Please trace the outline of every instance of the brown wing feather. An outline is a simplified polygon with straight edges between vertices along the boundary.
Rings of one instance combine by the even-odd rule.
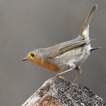
[[[52,49],[51,53],[49,50],[49,53],[47,57],[49,59],[53,58],[64,53],[70,51],[68,50],[72,50],[86,44],[86,41],[84,40],[80,40],[82,41],[71,42],[64,45],[60,44],[62,45],[59,45],[53,52],[53,48],[50,49]]]

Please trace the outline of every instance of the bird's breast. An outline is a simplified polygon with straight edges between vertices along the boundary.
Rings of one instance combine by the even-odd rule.
[[[45,60],[43,60],[43,59],[39,57],[34,57],[36,58],[32,61],[35,63],[48,69],[54,71],[58,72],[59,70],[60,72],[60,68],[55,64],[49,61]]]

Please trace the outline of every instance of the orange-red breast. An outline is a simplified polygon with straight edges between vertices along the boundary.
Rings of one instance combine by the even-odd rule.
[[[72,40],[68,41],[55,45],[51,47],[45,48],[40,48],[30,52],[28,54],[23,60],[23,61],[28,60],[29,60],[35,63],[48,69],[56,72],[61,72],[56,75],[58,76],[62,74],[72,70],[75,69],[78,71],[78,74],[73,82],[73,83],[77,80],[80,75],[82,71],[80,67],[81,65],[87,58],[90,54],[91,51],[94,50],[99,49],[97,48],[92,48],[90,44],[89,34],[89,30],[90,20],[94,12],[97,8],[99,6],[95,5],[94,5],[90,11],[84,23],[84,25],[83,25],[79,35],[78,36],[78,37]]]

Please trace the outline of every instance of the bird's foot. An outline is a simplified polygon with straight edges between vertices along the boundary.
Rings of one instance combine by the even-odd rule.
[[[61,76],[57,74],[55,77],[61,79],[65,80],[63,79],[65,78]]]

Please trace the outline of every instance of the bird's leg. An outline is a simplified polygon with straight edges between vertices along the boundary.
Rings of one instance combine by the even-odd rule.
[[[56,74],[56,78],[57,77],[65,73],[73,70],[73,68],[70,69],[65,71],[64,71],[60,73]]]
[[[57,74],[56,77],[57,77],[65,73],[73,70],[74,68],[75,70],[75,65],[72,65],[70,69]]]
[[[80,75],[81,75],[82,71],[80,67],[79,66],[75,68],[78,72],[78,74],[74,80],[73,83],[74,84]]]

